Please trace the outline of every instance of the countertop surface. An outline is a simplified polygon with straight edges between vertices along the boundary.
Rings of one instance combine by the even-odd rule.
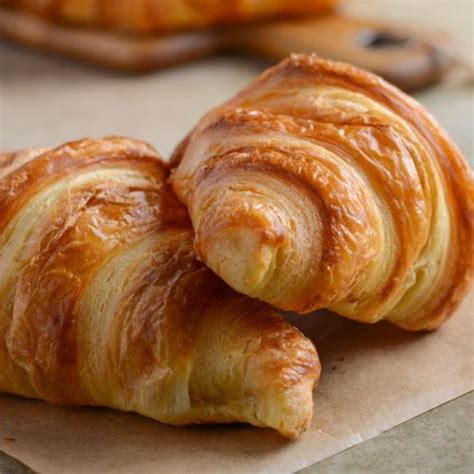
[[[37,146],[53,146],[74,138],[112,134],[124,134],[144,139],[154,144],[166,158],[175,145],[205,111],[232,95],[269,64],[261,61],[232,57],[216,57],[157,73],[140,76],[124,76],[36,53],[0,41],[0,149],[7,150]],[[338,454],[302,471],[306,473],[379,473],[461,473],[474,471],[474,428],[472,415],[474,408],[474,394],[470,393],[396,427],[381,435]],[[350,7],[358,13],[402,21],[423,20],[423,26],[440,27],[455,34],[461,51],[469,61],[473,60],[473,24],[474,4],[469,0],[388,1],[378,3],[356,2]],[[474,161],[473,125],[474,121],[474,99],[472,85],[438,85],[415,95],[425,105],[449,132],[473,165]],[[30,471],[26,467],[0,452],[0,472],[18,474]]]

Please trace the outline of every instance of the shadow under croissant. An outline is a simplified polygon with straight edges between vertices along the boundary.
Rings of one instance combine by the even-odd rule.
[[[288,445],[288,441],[277,433],[269,429],[255,429],[246,424],[212,425],[196,425],[188,427],[170,426],[136,414],[121,412],[106,408],[84,407],[67,407],[51,405],[43,401],[26,399],[7,395],[0,395],[0,448],[22,459],[22,444],[27,451],[24,456],[33,464],[31,460],[37,460],[39,465],[46,461],[60,466],[73,465],[75,472],[101,472],[102,468],[112,472],[118,469],[127,473],[127,463],[130,470],[144,462],[151,464],[157,463],[165,468],[183,449],[201,451],[204,437],[211,457],[215,448],[218,454],[223,453],[219,446],[226,446],[225,451],[239,453],[247,451],[249,445],[255,447],[253,452],[246,453],[258,457],[265,453]],[[16,441],[14,452],[3,446],[5,433],[14,433]],[[8,419],[3,421],[1,413],[9,413]]]
[[[315,394],[316,405],[318,400],[317,392],[325,389],[329,379],[333,378],[331,373],[337,370],[349,370],[353,360],[356,358],[360,360],[361,354],[368,366],[374,368],[374,377],[378,373],[374,362],[380,359],[381,355],[390,356],[389,351],[395,351],[402,345],[405,352],[409,346],[419,342],[426,337],[430,336],[431,332],[412,332],[404,330],[386,321],[381,321],[374,324],[366,324],[345,318],[325,310],[321,310],[304,316],[291,313],[285,315],[286,319],[301,330],[315,345],[319,355],[322,368],[321,378]]]
[[[386,350],[391,347],[417,340],[430,332],[413,332],[407,331],[384,320],[374,324],[362,323],[342,317],[325,310],[321,310],[304,316],[289,313],[284,316],[292,324],[297,327],[315,344],[322,362],[333,360],[336,356],[340,358],[340,354],[335,354],[334,344],[340,345],[342,350],[349,356],[355,349],[359,351],[365,348],[369,351],[376,351],[382,347]]]

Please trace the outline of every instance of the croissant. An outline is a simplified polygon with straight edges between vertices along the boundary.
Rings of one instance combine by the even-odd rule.
[[[280,16],[314,14],[330,10],[337,0],[178,0],[118,0],[114,1],[104,0],[0,0],[0,5],[22,9],[27,12],[42,16],[48,20],[80,24],[103,28],[141,33],[171,31],[186,28],[200,28],[219,24],[255,20]]]
[[[71,142],[52,150],[34,150],[18,154],[0,155],[0,391],[41,399],[57,404],[105,406],[139,413],[169,424],[248,422],[256,426],[273,428],[293,439],[308,427],[312,414],[312,391],[321,370],[314,345],[266,304],[234,293],[195,258],[192,248],[192,232],[187,214],[166,183],[168,171],[153,148],[141,142],[123,138]]]
[[[325,60],[312,55],[293,55],[265,73],[232,99],[208,113],[176,150],[172,159],[174,170],[172,180],[175,191],[188,208],[195,232],[195,249],[199,257],[234,289],[283,309],[304,313],[325,307],[343,316],[370,323],[384,318],[408,330],[435,329],[448,317],[465,293],[472,274],[473,236],[473,177],[462,154],[431,116],[416,102],[377,76],[348,65]]]

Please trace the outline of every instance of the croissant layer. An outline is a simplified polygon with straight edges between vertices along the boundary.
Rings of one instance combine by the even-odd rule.
[[[193,234],[185,208],[177,201],[166,181],[168,170],[152,147],[134,140],[112,137],[101,140],[85,140],[68,143],[53,150],[41,150],[0,156],[0,391],[47,400],[51,403],[106,406],[139,413],[167,423],[176,424],[241,421],[278,430],[287,437],[295,438],[308,426],[312,415],[312,391],[319,375],[319,363],[313,344],[265,304],[235,293],[195,258],[192,246]]]
[[[0,5],[17,8],[53,21],[66,22],[116,30],[143,33],[170,31],[187,28],[202,28],[208,26],[292,15],[299,15],[321,13],[332,8],[337,0],[172,0],[0,0]]]
[[[377,76],[348,65],[325,60],[315,56],[294,55],[261,76],[231,100],[208,113],[175,151],[173,185],[178,196],[188,207],[196,234],[195,247],[201,259],[235,289],[281,308],[305,313],[323,307],[364,322],[374,322],[384,318],[409,330],[435,329],[447,318],[465,293],[472,274],[473,236],[473,179],[465,158],[431,116],[416,102]]]

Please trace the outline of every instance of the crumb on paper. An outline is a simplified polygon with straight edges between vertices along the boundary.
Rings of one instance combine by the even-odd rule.
[[[16,442],[16,439],[12,437],[6,437],[5,439],[4,437],[4,442],[8,443],[12,443]]]
[[[333,371],[337,369],[337,366],[333,366],[332,368],[332,372]]]

